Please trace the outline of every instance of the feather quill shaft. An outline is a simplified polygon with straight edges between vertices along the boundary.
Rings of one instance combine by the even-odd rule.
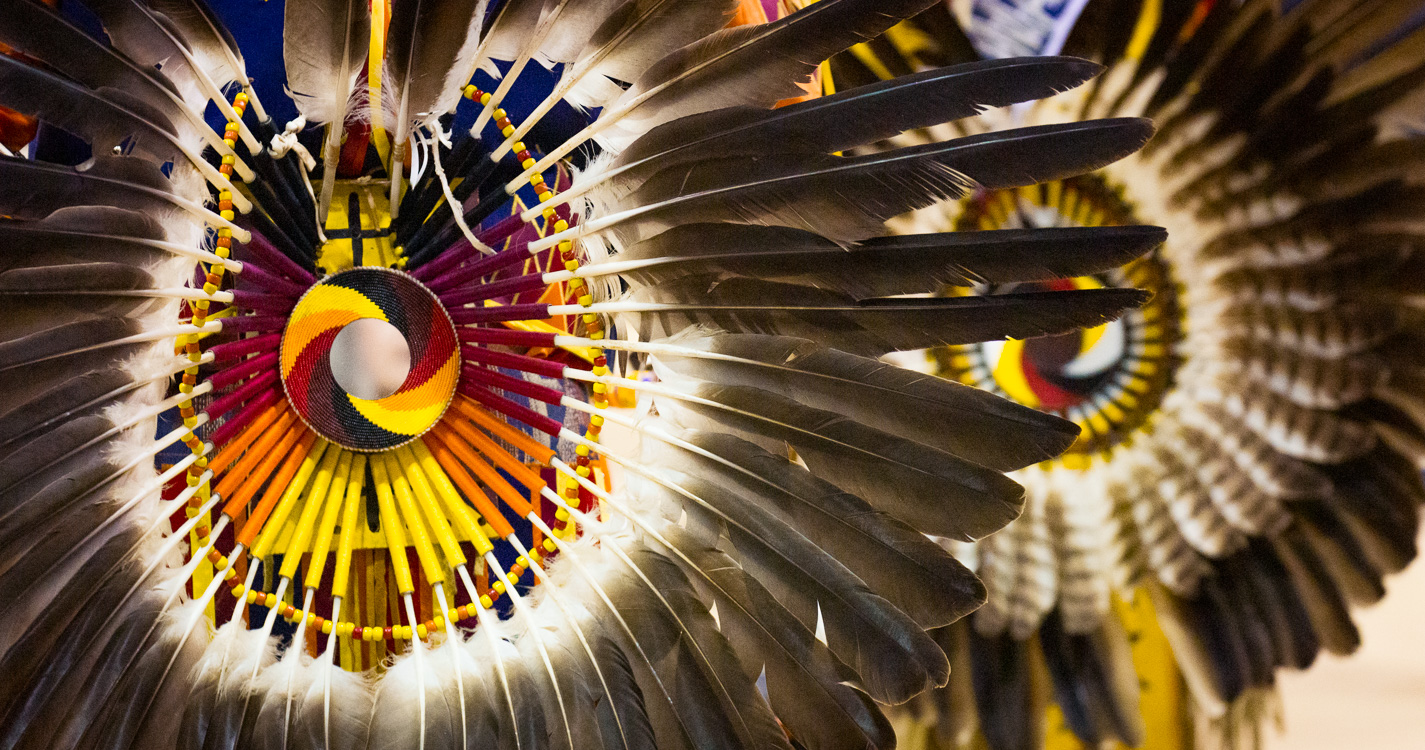
[[[514,743],[516,750],[520,750],[534,738],[521,738],[518,729],[520,725],[518,708],[510,686],[509,672],[502,651],[504,639],[497,631],[498,616],[486,609],[480,599],[479,589],[471,578],[466,564],[457,567],[456,572],[476,608],[479,626],[477,630],[483,631],[491,651],[504,700],[514,733]]]
[[[233,193],[234,203],[246,214],[253,205],[235,189],[231,182],[178,138],[161,114],[146,109],[146,105],[115,90],[92,91],[59,77],[28,66],[9,56],[0,56],[0,100],[12,109],[41,118],[91,141],[97,151],[113,148],[130,136],[136,136],[137,148],[151,154],[160,161],[174,160],[190,163],[216,188]]]
[[[761,333],[810,339],[843,351],[864,356],[880,356],[890,351],[919,349],[939,344],[964,344],[1007,337],[1026,338],[1098,325],[1147,300],[1145,293],[1132,289],[1085,290],[1077,292],[1020,293],[968,298],[879,298],[859,300],[824,290],[736,278],[717,282],[710,288],[706,278],[689,278],[686,282],[635,291],[628,301],[547,307],[549,314],[614,314],[633,318],[624,324],[640,331],[643,340],[672,336],[695,324],[737,333]]]
[[[880,699],[899,703],[925,687],[914,687],[917,680],[931,679],[932,684],[941,684],[946,664],[940,664],[944,657],[925,637],[923,631],[907,620],[896,627],[895,614],[905,621],[905,616],[892,608],[870,616],[862,609],[871,599],[862,598],[859,605],[852,601],[868,592],[856,592],[859,581],[852,576],[840,585],[826,583],[837,578],[830,571],[823,569],[815,573],[809,573],[804,580],[822,587],[828,604],[849,595],[852,600],[842,600],[851,623],[862,617],[868,623],[879,618],[879,624],[861,632],[859,638],[869,640],[885,638],[877,649],[880,659],[887,659],[895,652],[887,649],[899,649],[896,667],[884,661],[875,665],[863,650],[869,647],[853,636],[846,646],[846,655],[856,654],[858,671],[863,677],[873,679]],[[616,453],[609,453],[608,457],[631,471],[688,499],[694,504],[755,535],[755,527],[743,527],[746,518],[739,520],[727,515],[673,477]],[[556,459],[550,464],[576,481],[649,535],[671,549],[673,545],[636,512]],[[586,516],[559,500],[558,506],[583,521]],[[765,542],[767,551],[777,554],[779,542],[771,538]],[[779,536],[785,543],[792,531]],[[831,561],[831,568],[840,567]],[[877,679],[878,672],[885,680]]]
[[[250,182],[255,178],[251,168],[223,141],[183,99],[173,84],[156,71],[142,69],[125,56],[91,38],[41,2],[13,2],[0,7],[0,42],[44,61],[62,72],[94,89],[109,87],[123,90],[140,98],[153,107],[174,110],[187,121],[191,130],[221,155],[234,157],[234,167],[243,181]]]
[[[565,737],[571,748],[576,747],[572,727],[566,707],[566,702],[559,686],[559,681],[549,657],[545,636],[537,627],[529,631],[549,680],[560,715]],[[493,571],[498,580],[502,582],[515,608],[529,618],[533,616],[529,606],[492,553],[487,553],[484,557],[488,570]]]
[[[753,93],[750,102],[768,106],[797,92],[796,86],[784,83],[782,87],[750,86],[732,73],[763,72],[760,62],[776,73],[764,76],[782,83],[807,75],[821,60],[858,42],[877,35],[895,23],[932,5],[925,0],[896,0],[892,2],[868,2],[864,0],[823,0],[776,21],[756,28],[726,30],[684,49],[681,57],[669,56],[646,75],[652,80],[636,85],[613,103],[596,120],[507,184],[517,189],[533,174],[541,173],[588,140],[626,119],[666,91],[690,91],[709,100],[718,93],[730,93],[740,88]],[[668,110],[663,113],[667,119],[741,102],[749,96],[745,95]],[[797,58],[784,58],[778,50],[798,48]],[[708,86],[712,81],[729,90],[722,92],[718,85]],[[690,85],[701,78],[704,85]]]
[[[205,67],[188,41],[199,41],[187,33],[196,27],[191,23],[184,24],[180,31],[177,21],[192,21],[193,12],[183,12],[184,6],[195,7],[198,0],[88,0],[87,5],[99,16],[116,47],[141,63],[171,63],[174,69],[187,69],[196,84],[229,122],[238,122],[240,137],[251,154],[257,155],[263,152],[263,145],[238,115],[208,71],[214,66],[227,67],[227,60],[212,59]],[[227,71],[226,80],[238,82],[244,86],[255,112],[261,112],[261,106],[243,71],[235,68]],[[205,11],[208,15],[198,22],[213,32],[214,26],[210,11]],[[173,16],[174,9],[181,11]]]
[[[623,78],[623,70],[603,72],[604,64],[613,55],[616,63],[621,50],[637,50],[636,54],[657,57],[658,53],[648,49],[671,51],[722,25],[731,8],[726,0],[719,2],[683,3],[676,0],[652,0],[648,2],[630,0],[620,8],[596,31],[589,43],[566,70],[552,91],[492,153],[490,159],[497,161],[501,159],[557,104],[589,78]],[[600,38],[608,39],[592,50]],[[649,45],[656,38],[660,45]]]
[[[571,276],[591,279],[616,274],[649,285],[683,276],[718,273],[788,281],[846,292],[858,298],[938,291],[943,286],[1070,278],[1115,268],[1165,241],[1166,231],[1155,227],[1075,227],[954,232],[874,238],[846,246],[809,232],[789,228],[722,224],[688,224],[673,228],[628,248],[609,260],[585,264]],[[550,273],[546,280],[563,280]]]
[[[389,84],[397,94],[394,127],[394,147],[391,160],[391,209],[394,220],[400,204],[402,162],[413,126],[426,124],[451,107],[458,100],[460,88],[467,82],[453,77],[466,69],[465,62],[475,54],[479,29],[483,19],[484,0],[413,0],[394,5],[386,38]]]
[[[649,235],[659,230],[706,219],[797,227],[838,240],[859,239],[878,233],[887,218],[962,194],[973,184],[997,190],[1087,173],[1139,150],[1153,131],[1147,120],[1127,118],[1009,130],[857,157],[774,155],[751,165],[741,159],[713,159],[660,171],[606,215],[530,243],[531,250],[547,249],[565,241],[597,234],[631,223],[622,233]],[[886,191],[896,191],[909,182],[918,185],[913,197],[892,198]]]
[[[265,123],[270,121],[250,81],[240,48],[233,36],[204,0],[144,0],[155,13],[161,14],[178,28],[191,46],[208,50],[216,63],[227,65],[229,80],[238,83],[247,95],[259,122]]]
[[[364,0],[293,0],[285,5],[283,51],[289,89],[298,109],[311,122],[328,124],[323,154],[324,169],[318,204],[318,218],[324,224],[334,189],[342,135],[347,117],[349,101],[362,69],[369,45],[370,29],[369,3]]]
[[[0,206],[10,218],[41,220],[57,211],[78,206],[106,206],[150,213],[158,217],[167,212],[185,213],[211,227],[229,229],[237,240],[246,244],[252,238],[249,232],[198,203],[174,193],[172,185],[156,166],[142,159],[100,155],[77,168],[20,158],[0,158]]]
[[[776,151],[790,150],[828,154],[887,139],[901,132],[961,119],[986,108],[1033,100],[1077,86],[1102,70],[1101,66],[1078,59],[1047,57],[981,61],[921,72],[771,110],[748,107],[730,107],[682,118],[655,128],[625,149],[606,169],[583,173],[571,188],[520,214],[527,221],[541,214],[544,209],[564,204],[611,180],[635,187],[656,171],[672,165],[715,156],[766,154],[773,143]]]

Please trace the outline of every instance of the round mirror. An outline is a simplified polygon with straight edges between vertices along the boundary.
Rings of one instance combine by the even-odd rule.
[[[374,400],[390,396],[399,389],[410,371],[411,357],[409,346],[404,337],[397,328],[388,322],[374,318],[363,318],[348,324],[337,333],[330,350],[330,365],[337,384],[348,393],[361,399]]]

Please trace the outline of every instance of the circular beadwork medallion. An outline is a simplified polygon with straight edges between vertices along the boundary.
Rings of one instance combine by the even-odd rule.
[[[441,418],[452,399],[458,383],[460,363],[458,344],[452,320],[432,293],[405,273],[378,267],[359,267],[332,275],[311,288],[296,305],[284,332],[281,345],[281,376],[287,397],[301,419],[321,436],[350,450],[373,452],[401,446],[424,433]],[[383,398],[367,399],[348,392],[337,381],[332,364],[332,349],[338,335],[349,325],[364,318],[387,322],[401,334],[409,350],[409,369],[399,387]]]
[[[984,294],[1128,287],[1150,290],[1154,297],[1141,308],[1125,311],[1119,319],[1090,329],[1022,340],[993,341],[936,349],[938,374],[1073,421],[1083,430],[1078,440],[1061,459],[1071,465],[1081,465],[1080,457],[1108,452],[1149,422],[1172,384],[1181,358],[1176,350],[1183,334],[1183,311],[1179,303],[1177,285],[1160,250],[1156,250],[1121,267],[1090,276],[1044,282],[951,288],[948,294]],[[1011,190],[982,191],[967,199],[956,226],[957,231],[1086,226],[1129,225],[1139,223],[1121,191],[1095,175]]]

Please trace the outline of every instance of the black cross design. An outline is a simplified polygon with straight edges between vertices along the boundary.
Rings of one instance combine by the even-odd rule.
[[[355,190],[348,196],[348,226],[344,228],[329,228],[324,231],[328,240],[351,240],[353,267],[362,266],[364,246],[364,238],[375,239],[390,235],[394,232],[389,225],[379,229],[367,230],[362,229],[362,214],[359,198]]]

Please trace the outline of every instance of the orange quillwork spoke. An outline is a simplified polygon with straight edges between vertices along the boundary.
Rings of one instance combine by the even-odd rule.
[[[232,470],[227,473],[219,483],[216,492],[229,500],[224,508],[224,514],[234,517],[237,511],[247,503],[261,486],[262,480],[269,476],[283,456],[291,447],[306,428],[298,423],[294,414],[289,410],[283,413],[275,425],[264,434],[248,451]],[[225,490],[230,487],[235,487],[230,495]]]
[[[317,439],[317,434],[302,426],[295,430],[301,433],[290,453],[279,451],[274,452],[271,463],[284,459],[281,467],[273,478],[261,500],[238,534],[237,542],[245,547],[250,547],[263,527],[279,500],[285,493],[289,485]],[[264,466],[270,462],[265,460]]]
[[[493,504],[471,476],[465,470],[463,464],[478,472],[481,467],[489,471],[495,481],[485,480],[487,485],[498,492],[498,487],[502,485],[512,491],[507,482],[490,468],[488,464],[467,447],[457,443],[449,444],[439,436],[442,431],[438,428],[425,436],[425,442],[443,469],[501,538],[513,534],[513,529],[503,515]]]
[[[270,406],[241,432],[226,444],[209,465],[215,476],[222,476],[229,466],[243,454],[244,449],[263,436],[268,428],[282,415],[287,411],[288,407],[286,400],[280,400]]]

